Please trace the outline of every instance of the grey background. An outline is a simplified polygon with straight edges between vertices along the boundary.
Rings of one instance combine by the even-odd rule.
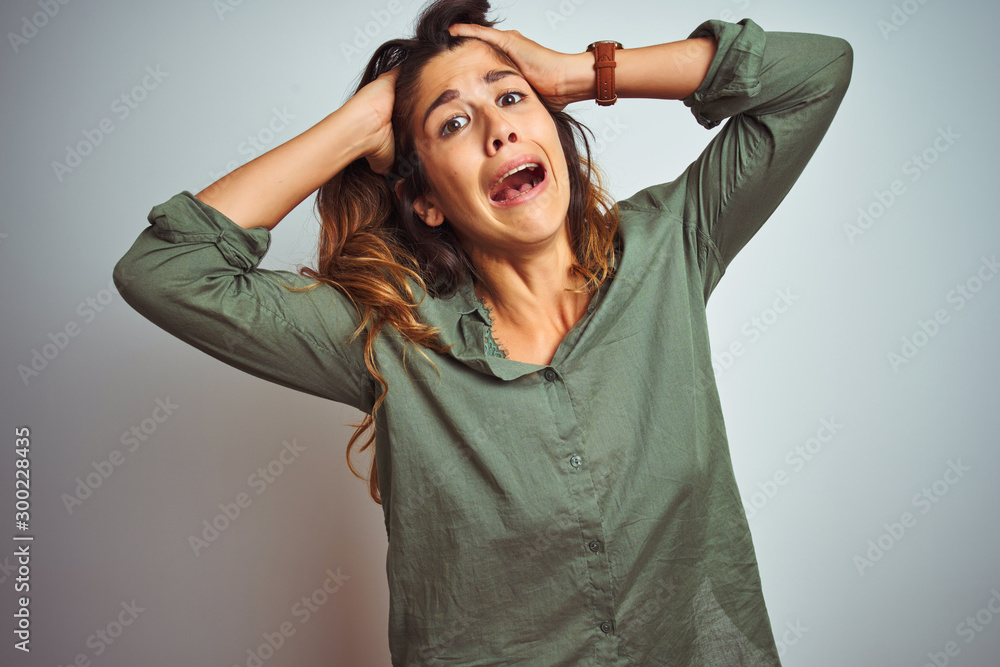
[[[244,375],[177,340],[132,311],[109,285],[112,267],[143,228],[150,208],[186,188],[194,193],[253,156],[240,146],[252,134],[269,150],[312,126],[345,102],[374,46],[411,30],[417,2],[69,2],[47,19],[37,1],[3,2],[0,91],[2,125],[0,271],[3,327],[0,591],[3,665],[69,665],[81,654],[94,665],[239,665],[285,621],[296,629],[265,665],[388,665],[383,515],[343,462],[356,411]],[[787,199],[731,266],[708,305],[717,374],[738,481],[748,508],[772,624],[787,666],[934,664],[988,667],[1000,662],[1000,589],[998,521],[997,385],[1000,362],[993,345],[1000,322],[1000,279],[974,282],[983,258],[997,257],[1000,239],[993,199],[997,192],[997,4],[965,1],[804,3],[787,0],[716,0],[700,3],[508,0],[501,24],[559,52],[581,52],[592,40],[614,38],[632,48],[683,39],[704,19],[751,17],[765,29],[844,36],[856,50],[853,83],[826,138]],[[624,99],[610,109],[583,102],[568,108],[600,136],[599,159],[617,199],[675,177],[712,137],[678,101]],[[12,650],[14,426],[30,425],[32,474],[31,656]],[[291,269],[312,262],[318,227],[310,197],[277,227],[264,268]],[[197,556],[188,541],[243,491],[253,502]],[[947,319],[908,362],[894,368],[888,357],[942,308]],[[306,449],[258,494],[248,479],[293,441]],[[65,498],[117,449],[124,458],[86,499],[68,509]],[[23,380],[18,368],[73,323],[78,327],[40,373]],[[102,121],[114,127],[68,174],[53,170]],[[898,179],[896,199],[852,243],[844,229],[887,194]],[[111,644],[96,644],[94,637],[132,601],[142,610]],[[340,587],[305,619],[294,607],[340,569]],[[124,118],[113,101],[141,86],[148,67],[165,73]],[[146,425],[145,439],[133,452],[122,445],[123,434]],[[907,161],[926,152],[933,161],[916,181]],[[969,280],[978,291],[959,309],[952,291]],[[282,130],[266,135],[276,109],[294,116]],[[368,23],[374,37],[355,52],[346,49]],[[153,420],[158,399],[178,406],[161,423]],[[784,313],[769,312],[780,290],[793,297]],[[871,541],[889,549],[860,570]],[[889,532],[905,511],[914,517],[898,539]],[[794,449],[812,445],[811,459],[796,464]],[[933,505],[914,501],[925,487],[936,495]],[[735,342],[744,346],[727,366],[723,354]],[[833,436],[820,429],[823,418],[839,424]],[[950,462],[969,469],[946,478]],[[979,631],[962,624],[979,613]],[[15,47],[10,34],[33,35]],[[883,30],[895,12],[899,30]]]

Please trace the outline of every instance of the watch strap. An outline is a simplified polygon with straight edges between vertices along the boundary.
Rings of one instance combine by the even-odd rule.
[[[598,105],[607,106],[613,105],[617,100],[615,84],[615,52],[616,48],[623,48],[621,43],[611,40],[601,40],[588,45],[587,50],[595,52],[595,59],[594,68],[596,72],[596,84],[597,94],[596,101]]]

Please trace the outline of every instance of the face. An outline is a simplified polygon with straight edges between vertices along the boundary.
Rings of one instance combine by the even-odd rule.
[[[472,40],[431,60],[422,71],[413,121],[416,148],[431,183],[431,191],[416,201],[413,208],[425,223],[435,227],[447,219],[469,253],[500,256],[524,254],[553,243],[566,242],[566,223],[570,197],[568,168],[554,121],[526,80],[506,63],[501,63],[490,47],[478,40]],[[524,193],[504,204],[493,201],[498,177],[511,170],[511,160],[538,164],[540,168],[511,177]],[[508,196],[513,192],[503,187]],[[538,184],[528,189],[540,177]]]

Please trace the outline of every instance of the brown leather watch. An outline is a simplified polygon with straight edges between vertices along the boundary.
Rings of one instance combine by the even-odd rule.
[[[622,44],[613,40],[601,40],[588,45],[587,51],[595,51],[595,61],[594,68],[597,73],[597,96],[596,101],[598,105],[605,106],[613,105],[617,100],[615,85],[615,49],[623,48]]]

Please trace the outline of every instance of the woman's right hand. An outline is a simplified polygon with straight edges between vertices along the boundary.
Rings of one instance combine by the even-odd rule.
[[[373,171],[382,175],[390,173],[394,160],[394,137],[392,129],[392,116],[395,97],[395,85],[399,70],[398,66],[380,75],[360,89],[348,102],[358,105],[359,112],[373,118],[373,127],[366,143],[368,147],[364,155]]]

